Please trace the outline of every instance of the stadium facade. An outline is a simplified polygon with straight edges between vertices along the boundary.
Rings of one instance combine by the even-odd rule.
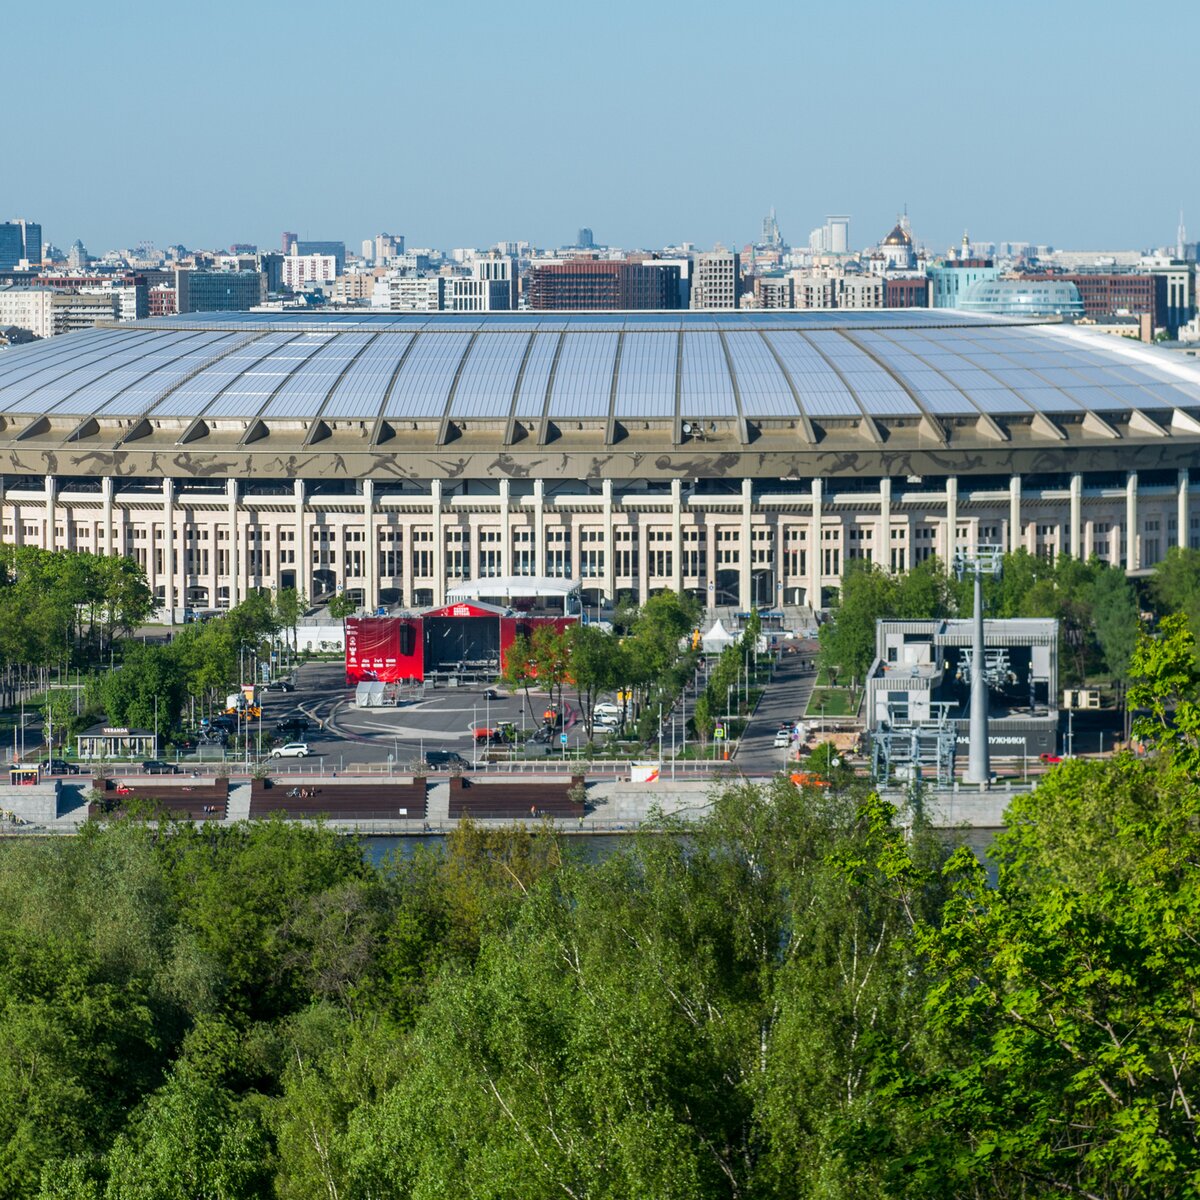
[[[336,313],[194,314],[108,326],[0,353],[0,504],[4,541],[134,555],[168,613],[233,605],[251,589],[296,587],[315,600],[345,589],[367,606],[438,607],[458,582],[514,575],[578,579],[588,606],[626,592],[639,599],[661,588],[687,589],[714,606],[822,606],[855,556],[896,570],[982,542],[1103,559],[1145,571],[1173,545],[1200,545],[1200,518],[1189,483],[1200,445],[1200,368],[1167,352],[1053,322],[913,309],[863,312],[514,313],[461,316]]]

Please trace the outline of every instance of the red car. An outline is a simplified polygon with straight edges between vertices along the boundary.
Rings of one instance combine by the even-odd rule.
[[[1063,756],[1056,754],[1043,753],[1039,756],[1041,762],[1047,764],[1060,764],[1063,760]]]

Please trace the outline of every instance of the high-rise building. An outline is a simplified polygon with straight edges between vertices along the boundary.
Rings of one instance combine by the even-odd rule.
[[[828,231],[828,252],[835,254],[844,254],[848,252],[849,246],[849,229],[850,217],[846,215],[827,216],[826,227]]]
[[[17,219],[0,224],[0,269],[15,269],[23,260],[33,267],[39,267],[42,262],[42,234],[40,224],[23,219]]]
[[[770,248],[779,248],[783,247],[783,241],[777,220],[775,210],[772,206],[767,216],[763,218],[761,245]]]
[[[790,309],[794,307],[794,282],[789,276],[756,276],[753,283],[754,307],[760,309]]]
[[[391,260],[403,254],[405,249],[405,239],[403,235],[393,235],[386,233],[380,233],[375,236],[373,256],[375,264],[381,266],[389,265]]]
[[[281,252],[286,255],[291,253],[298,240],[298,235],[293,232],[285,231],[281,237]]]
[[[266,301],[267,295],[267,275],[260,271],[217,271],[180,269],[175,271],[176,312],[181,313],[223,311],[245,311]]]
[[[230,247],[230,253],[233,255],[256,255],[258,251],[256,244],[244,243],[233,243]]]
[[[590,249],[594,248],[594,240],[593,231],[587,227],[580,227],[577,236],[576,246],[581,249]]]
[[[527,283],[528,304],[531,309],[550,310],[591,310],[670,309],[679,307],[679,276],[677,267],[609,260],[579,258],[531,267]]]
[[[738,253],[725,250],[716,250],[696,255],[692,272],[690,304],[692,309],[737,309],[740,290],[740,257]]]
[[[518,273],[516,260],[511,256],[492,251],[476,256],[472,261],[471,266],[472,278],[478,280],[503,280],[508,286],[509,295],[507,307],[512,310],[518,309]]]
[[[39,338],[47,338],[53,335],[52,316],[52,302],[55,294],[52,289],[44,287],[0,286],[0,327],[14,326],[28,331]]]
[[[374,239],[362,239],[360,256],[366,262],[375,262],[375,243]]]
[[[81,269],[87,265],[89,258],[87,251],[80,239],[76,239],[72,244],[68,252],[67,259],[67,264],[70,269]]]
[[[282,263],[282,285],[294,291],[300,291],[314,284],[331,283],[340,273],[334,254],[314,253],[293,253],[284,257]],[[306,243],[297,243],[297,248],[302,247]]]
[[[299,240],[294,243],[293,253],[302,256],[318,255],[333,257],[336,263],[336,274],[341,274],[345,267],[346,247],[343,241],[309,241]]]

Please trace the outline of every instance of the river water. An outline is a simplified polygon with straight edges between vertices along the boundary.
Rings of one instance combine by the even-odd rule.
[[[381,865],[389,856],[396,855],[402,860],[413,857],[420,846],[432,850],[440,847],[445,840],[445,834],[431,834],[418,836],[360,836],[364,855],[374,865]],[[562,840],[568,851],[580,861],[590,863],[602,861],[629,843],[630,835],[626,834],[565,835]],[[945,830],[945,840],[949,846],[968,845],[988,870],[989,879],[995,884],[995,866],[990,857],[991,843],[998,829],[971,829],[967,830]]]

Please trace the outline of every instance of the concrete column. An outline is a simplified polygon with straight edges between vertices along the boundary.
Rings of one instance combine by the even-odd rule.
[[[1186,467],[1178,470],[1177,479],[1177,546],[1182,549],[1186,549],[1189,544],[1189,533],[1190,529],[1189,518],[1190,514],[1189,495],[1189,472]]]
[[[672,523],[672,539],[671,543],[672,559],[671,587],[678,595],[683,591],[683,554],[681,481],[675,478],[671,483]]]
[[[44,543],[45,548],[52,551],[57,548],[56,529],[56,517],[57,481],[54,475],[47,474],[45,478],[45,510],[46,532]]]
[[[1013,554],[1020,547],[1022,534],[1021,519],[1021,475],[1013,474],[1010,479],[1009,492],[1009,512],[1008,551]]]
[[[1082,557],[1086,560],[1090,559],[1094,552],[1095,541],[1094,532],[1094,527],[1095,523],[1093,519],[1088,519],[1083,522],[1083,536]]]
[[[468,579],[474,581],[481,578],[480,565],[480,546],[479,527],[468,519],[467,532],[469,543],[467,561],[467,569]]]
[[[703,533],[706,548],[705,559],[705,601],[707,609],[712,610],[716,607],[715,581],[717,568],[717,548],[716,527],[707,513],[704,518]]]
[[[163,480],[163,521],[164,531],[163,558],[164,606],[167,625],[175,625],[176,591],[176,578],[174,520],[175,513],[173,480],[168,478]],[[153,526],[151,522],[151,554],[153,554]],[[215,604],[215,595],[209,599]]]
[[[370,613],[379,605],[379,573],[378,566],[379,552],[376,519],[374,484],[371,479],[363,480],[363,498],[365,553],[364,574],[365,606]]]
[[[782,515],[777,514],[775,522],[772,528],[773,536],[774,594],[773,606],[777,609],[782,609],[785,600],[784,589],[784,582],[786,574],[786,525]]]
[[[1081,473],[1073,473],[1070,480],[1070,515],[1069,538],[1069,551],[1072,558],[1079,560],[1082,556],[1082,534],[1081,521],[1082,477]]]
[[[230,479],[227,483],[228,513],[230,527],[229,536],[229,594],[230,608],[235,607],[240,603],[243,591],[241,570],[242,566],[241,544],[238,507],[239,487],[237,479]]]
[[[540,577],[545,575],[545,559],[544,480],[536,479],[534,483],[533,574]]]
[[[649,596],[648,543],[648,527],[643,521],[643,514],[639,512],[636,516],[637,547],[635,589],[639,605],[644,604]]]
[[[874,560],[877,565],[889,573],[892,569],[891,558],[891,524],[892,480],[888,475],[880,480],[880,518],[877,526],[878,532],[877,537],[878,545]]]
[[[615,558],[616,550],[614,536],[613,491],[611,479],[605,478],[602,482],[602,492],[605,554],[603,582],[604,594],[610,603],[615,601]]]
[[[111,556],[113,552],[112,522],[113,518],[114,479],[106,475],[102,480],[103,524],[103,532],[100,544],[104,556]]]
[[[500,573],[503,577],[512,575],[511,517],[510,502],[510,480],[506,477],[500,480],[499,487],[499,497],[501,528],[501,540]]]
[[[1125,525],[1126,547],[1126,571],[1134,571],[1140,569],[1140,540],[1138,528],[1138,499],[1137,495],[1138,479],[1136,471],[1132,471],[1127,474],[1126,493],[1126,520]]]
[[[808,601],[810,607],[815,611],[821,607],[822,559],[822,542],[821,537],[822,515],[822,481],[815,478],[812,482],[812,508],[810,530],[809,594]]]
[[[445,549],[442,504],[443,487],[442,480],[431,480],[431,506],[433,525],[433,607],[442,607],[445,602]]]
[[[413,563],[413,555],[415,551],[414,534],[414,526],[411,519],[404,522],[401,527],[401,547],[399,575],[402,592],[402,601],[405,607],[415,607],[413,596],[414,586]]]
[[[742,482],[740,540],[741,550],[739,557],[739,608],[743,611],[749,611],[753,605],[752,596],[753,546],[752,529],[752,480],[746,477]]]
[[[946,481],[946,534],[944,567],[949,572],[953,572],[957,547],[958,497],[958,480],[956,476],[949,476]]]
[[[294,524],[296,561],[294,565],[296,577],[296,587],[304,605],[311,602],[312,594],[310,549],[304,522],[305,504],[305,488],[303,480],[297,478],[293,484],[295,505]]]

